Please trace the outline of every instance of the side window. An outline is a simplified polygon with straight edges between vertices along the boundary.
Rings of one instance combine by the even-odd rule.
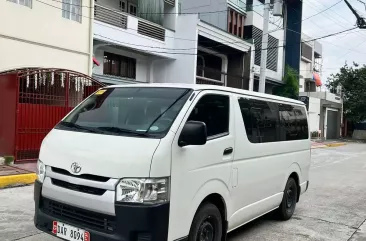
[[[308,139],[308,126],[305,108],[304,107],[288,105],[281,104],[279,105],[280,121],[280,125],[284,132],[280,139],[284,141],[289,140],[295,140]]]
[[[261,143],[272,142],[277,141],[279,122],[278,113],[278,109],[277,104],[270,102],[258,100],[251,99],[240,98],[239,103],[244,123],[249,141],[253,143]]]
[[[283,104],[267,101],[243,98],[239,98],[238,102],[240,107],[248,139],[251,143],[261,143],[307,139],[308,137],[308,126],[305,107]]]
[[[208,137],[225,134],[229,132],[229,96],[213,94],[209,94],[202,97],[198,102],[189,117],[187,121],[200,121],[205,123],[207,127],[207,131]]]

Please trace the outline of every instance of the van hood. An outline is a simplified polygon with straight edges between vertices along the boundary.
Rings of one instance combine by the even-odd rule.
[[[40,154],[40,159],[45,165],[64,169],[71,172],[71,165],[75,162],[81,166],[81,171],[76,175],[85,174],[90,174],[113,178],[136,177],[149,177],[150,168],[153,155],[160,143],[160,139],[108,135],[69,131],[53,129],[47,136],[42,143]]]

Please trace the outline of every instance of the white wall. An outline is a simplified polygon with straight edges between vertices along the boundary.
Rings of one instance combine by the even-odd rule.
[[[282,81],[283,76],[284,64],[284,49],[283,47],[279,47],[278,49],[277,70],[278,71],[274,71],[267,69],[266,72],[266,77],[270,78],[275,80]],[[251,11],[247,13],[247,16],[245,24],[246,25],[252,25],[262,30],[263,28],[263,17],[257,13],[253,11]],[[274,37],[279,40],[279,46],[284,46],[284,30],[278,30],[270,33],[270,35]],[[256,65],[254,65],[254,72],[258,74],[259,74],[260,70],[260,66]],[[274,24],[269,24],[269,30],[271,31],[277,29],[277,26],[273,25]],[[253,3],[253,5],[257,5],[261,3],[258,1],[252,1],[254,2],[258,2],[257,4]],[[256,7],[255,10],[259,9],[261,7]],[[280,24],[282,20],[278,22]]]
[[[128,51],[106,46],[107,47],[101,47],[96,50],[94,54],[94,56],[98,61],[100,64],[100,66],[95,66],[93,70],[93,74],[103,75],[103,66],[104,52],[108,52],[128,57],[136,59],[136,79],[133,81],[142,82],[149,82],[150,75],[149,71],[149,67],[150,61],[148,57],[143,55]],[[122,79],[131,80],[133,79],[123,78]]]
[[[199,18],[204,21],[225,31],[227,31],[227,24],[228,18],[227,11],[228,5],[227,0],[181,0],[182,13],[200,13]],[[204,13],[209,12],[211,13]]]
[[[311,63],[301,60],[300,63],[300,75],[301,75],[305,78],[310,78],[314,77],[311,75],[313,74],[312,71],[312,63]]]
[[[175,39],[174,48],[179,49],[185,48],[190,50],[186,50],[180,54],[175,54],[175,60],[167,60],[155,61],[152,66],[153,72],[153,76],[152,82],[177,83],[187,83],[192,84],[196,82],[196,78],[197,46],[197,41],[191,41],[193,40],[197,40],[198,36],[197,27],[198,21],[198,15],[182,15],[177,18],[176,30],[175,33],[178,38],[183,38],[191,40],[189,41],[181,39]]]
[[[138,18],[128,15],[127,25],[127,29],[118,28],[108,24],[95,20],[94,21],[94,39],[96,39],[104,42],[113,43],[117,45],[123,46],[143,52],[149,53],[166,58],[170,58],[174,59],[175,55],[168,53],[171,52],[175,52],[174,47],[176,32],[166,29],[165,32],[166,37],[164,42],[162,41],[142,35],[137,32]],[[182,36],[179,38],[186,38],[188,37]]]
[[[309,99],[309,109],[308,113],[309,117],[309,128],[310,132],[317,131],[319,130],[320,112],[320,99],[311,97]]]
[[[66,19],[62,17],[62,3],[54,1],[47,1],[47,4],[54,6],[54,8],[37,1],[32,1],[32,8],[4,0],[0,2],[0,71],[14,68],[25,67],[41,67],[64,68],[88,74],[89,65],[91,64],[90,51],[91,47],[90,42],[90,19],[86,18],[82,18],[82,23]],[[90,8],[83,8],[82,15],[88,17],[90,16]],[[92,6],[94,0],[84,0],[82,5]]]

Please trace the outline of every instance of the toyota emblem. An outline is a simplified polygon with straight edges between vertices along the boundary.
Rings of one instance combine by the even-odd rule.
[[[76,174],[80,173],[81,169],[81,167],[77,162],[73,162],[75,163],[72,163],[71,168],[71,172],[75,174]]]

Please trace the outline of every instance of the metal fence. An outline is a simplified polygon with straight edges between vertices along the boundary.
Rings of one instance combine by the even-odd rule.
[[[53,69],[22,69],[0,75],[0,89],[10,81],[17,83],[13,85],[9,84],[15,90],[7,90],[15,95],[9,99],[10,95],[2,96],[0,91],[0,102],[16,102],[9,105],[1,105],[1,111],[5,117],[3,122],[0,122],[0,140],[4,142],[10,141],[5,149],[1,149],[1,143],[0,141],[0,154],[13,155],[15,156],[16,161],[24,161],[35,160],[38,158],[39,150],[42,140],[53,127],[73,108],[84,99],[104,85],[88,76],[83,74],[67,70]],[[1,131],[5,129],[7,125],[12,125],[13,120],[15,123],[14,130],[6,131]]]

